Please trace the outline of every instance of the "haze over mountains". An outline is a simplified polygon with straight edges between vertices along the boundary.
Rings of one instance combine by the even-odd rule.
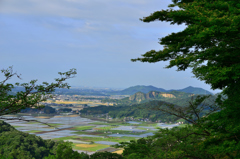
[[[202,94],[206,95],[210,94],[212,95],[214,94],[206,90],[201,88],[195,87],[190,86],[182,89],[176,89],[166,90],[162,88],[158,88],[150,85],[151,86],[138,85],[137,86],[133,86],[123,90],[119,91],[114,91],[109,94],[124,95],[132,95],[138,92],[147,93],[151,91],[165,92],[178,91],[187,93],[196,94]]]
[[[138,86],[134,86],[121,90],[104,89],[88,88],[82,88],[72,87],[69,89],[56,89],[55,93],[59,94],[74,95],[87,95],[100,96],[119,95],[133,95],[138,92],[141,92],[146,94],[152,91],[162,92],[169,93],[173,91],[177,91],[186,93],[195,94],[201,94],[206,95],[210,94],[212,95],[214,94],[202,88],[194,87],[190,86],[182,89],[176,89],[166,90],[162,88],[158,88],[153,86],[136,85]],[[16,87],[11,91],[14,93],[15,93],[19,91],[24,91],[24,88],[22,87]]]

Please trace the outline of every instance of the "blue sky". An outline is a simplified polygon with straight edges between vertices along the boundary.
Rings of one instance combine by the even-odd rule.
[[[158,50],[164,48],[158,43],[159,39],[173,32],[178,32],[185,29],[186,25],[170,25],[170,22],[160,22],[144,23],[138,19],[145,17],[158,10],[167,9],[168,4],[172,3],[171,0],[102,0],[43,0],[39,1],[35,0],[0,0],[0,63],[1,69],[9,66],[13,66],[14,70],[22,75],[20,82],[28,82],[32,79],[39,79],[39,82],[46,81],[50,82],[58,76],[57,72],[65,72],[72,68],[76,68],[78,73],[75,78],[68,80],[68,83],[73,86],[103,87],[118,88],[125,88],[137,85],[151,85],[166,89],[180,89],[188,86],[201,87],[215,93],[220,90],[210,90],[210,86],[192,77],[191,69],[185,71],[177,72],[176,68],[168,69],[164,69],[168,62],[151,63],[131,62],[130,59],[139,57],[146,52],[153,49]],[[15,78],[11,82],[19,81]]]

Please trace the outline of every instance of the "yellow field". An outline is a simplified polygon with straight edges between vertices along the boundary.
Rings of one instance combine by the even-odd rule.
[[[79,117],[79,115],[70,115],[66,116],[54,116],[54,118],[69,117]]]
[[[73,144],[73,148],[77,150],[88,151],[95,151],[106,148],[111,147],[109,145],[95,144]]]
[[[38,116],[34,118],[38,118],[47,119],[51,117],[43,116]]]
[[[93,102],[81,101],[57,101],[53,103],[60,104],[87,104],[102,105],[108,105],[107,103],[97,103]],[[109,105],[111,105],[111,106],[114,105],[110,103]],[[50,101],[49,103],[51,103]]]
[[[85,144],[78,144],[76,145],[77,147],[88,148],[93,147],[97,147],[97,145]]]
[[[123,152],[123,150],[120,150],[112,152],[113,153],[122,154]]]

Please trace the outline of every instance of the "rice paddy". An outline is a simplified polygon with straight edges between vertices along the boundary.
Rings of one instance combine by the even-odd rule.
[[[77,150],[90,151],[96,151],[102,149],[110,147],[108,146],[110,145],[95,144],[73,144],[73,148]]]
[[[156,126],[164,128],[165,127],[171,128],[178,125],[174,124],[170,125],[162,124],[153,124],[137,122],[124,123],[122,122],[104,122],[94,121],[86,118],[82,118],[78,115],[54,116],[28,116],[25,114],[24,119],[30,120],[34,119],[43,122],[55,127],[50,127],[44,124],[37,122],[28,122],[16,120],[4,120],[14,126],[17,130],[29,133],[34,134],[43,138],[44,139],[51,139],[55,141],[59,141],[59,140],[72,142],[73,149],[77,151],[82,152],[81,151],[90,153],[98,151],[106,151],[114,153],[121,153],[124,150],[114,149],[110,146],[120,143],[118,142],[126,142],[140,138],[149,136],[154,135],[153,132],[157,131]]]

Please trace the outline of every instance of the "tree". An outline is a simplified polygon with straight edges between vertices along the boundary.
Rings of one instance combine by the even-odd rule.
[[[52,140],[43,140],[42,138],[35,135],[30,134],[22,132],[17,130],[9,124],[3,121],[0,121],[0,158],[15,159],[20,159],[33,158],[40,159],[44,158],[59,159],[67,158],[72,159],[89,159],[88,155],[83,153],[79,154],[78,152],[72,150],[71,144],[68,142],[61,142],[63,141],[56,142]]]
[[[61,75],[61,78],[56,78],[55,81],[57,82],[49,84],[50,83],[44,82],[41,84],[36,84],[37,80],[32,80],[28,83],[15,83],[15,85],[7,83],[6,82],[13,77],[16,76],[20,79],[21,79],[20,75],[16,74],[18,73],[13,73],[13,71],[12,67],[7,68],[9,69],[2,69],[1,71],[4,75],[5,79],[0,82],[0,116],[17,113],[24,109],[33,107],[37,109],[41,109],[41,108],[45,107],[39,104],[39,103],[51,97],[53,97],[52,93],[54,92],[56,88],[70,88],[69,84],[63,82],[69,78],[73,78],[76,73],[76,69],[71,69],[70,71],[62,73],[60,72],[57,74]],[[19,91],[14,94],[10,92],[17,86],[24,87],[24,91]]]
[[[240,158],[240,135],[240,122],[239,117],[240,111],[239,107],[240,99],[240,56],[239,52],[240,38],[240,10],[239,12],[240,6],[239,1],[235,0],[172,0],[173,4],[171,4],[167,7],[173,7],[178,6],[181,10],[167,10],[157,11],[147,17],[140,19],[144,22],[151,22],[156,20],[165,21],[170,21],[170,24],[180,24],[184,23],[188,26],[182,31],[177,33],[173,33],[165,37],[160,39],[160,44],[164,45],[164,49],[159,51],[152,50],[144,54],[142,58],[132,59],[132,61],[137,61],[153,63],[161,61],[169,61],[169,65],[165,67],[168,68],[177,67],[177,71],[183,71],[188,68],[192,68],[192,71],[196,78],[203,81],[211,86],[212,89],[221,89],[224,91],[218,97],[216,101],[217,105],[221,108],[221,111],[210,115],[200,120],[204,120],[198,128],[200,130],[209,132],[210,134],[204,137],[204,142],[201,143],[206,151],[208,148],[208,153],[218,157]],[[223,99],[224,94],[227,98]],[[195,50],[190,50],[192,48]]]

